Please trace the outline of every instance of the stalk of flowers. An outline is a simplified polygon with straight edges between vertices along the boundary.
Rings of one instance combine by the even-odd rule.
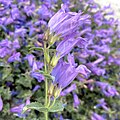
[[[0,108],[1,112],[0,115],[4,119],[17,119],[17,117],[21,117],[25,119],[38,118],[42,119],[42,114],[37,112],[44,112],[47,120],[47,111],[49,118],[53,119],[52,112],[57,112],[59,113],[54,115],[57,119],[73,119],[75,118],[79,120],[80,118],[93,120],[100,119],[114,119],[119,118],[118,108],[119,104],[119,71],[120,60],[119,49],[119,38],[120,40],[119,32],[117,28],[119,26],[118,22],[112,16],[109,20],[105,17],[113,15],[109,6],[101,9],[93,0],[84,1],[74,0],[76,1],[62,0],[64,4],[59,11],[61,1],[53,0],[43,0],[39,1],[29,0],[24,1],[22,0],[13,1],[3,0],[0,3],[0,59]],[[45,83],[46,85],[46,96],[44,100],[44,88],[43,84]],[[34,108],[35,112],[29,110]],[[22,113],[23,111],[27,111],[26,113]],[[64,109],[65,105],[67,109]],[[62,112],[63,108],[65,112]],[[68,103],[68,105],[63,104]],[[45,100],[45,104],[43,104]]]
[[[68,57],[68,63],[63,61],[62,62],[62,57],[63,57],[70,52],[77,43],[83,40],[83,38],[79,36],[78,35],[78,27],[82,25],[84,21],[86,24],[90,24],[88,15],[81,15],[81,13],[79,13],[69,12],[69,9],[67,5],[62,5],[60,10],[52,17],[48,23],[48,27],[51,29],[46,32],[43,43],[44,61],[44,75],[50,76],[51,71],[52,71],[52,75],[54,78],[54,79],[49,88],[48,87],[48,80],[45,76],[45,102],[44,107],[49,110],[48,111],[44,111],[45,117],[46,120],[48,119],[48,112],[57,104],[56,101],[60,95],[62,89],[66,88],[75,78],[78,74],[81,74],[86,77],[90,72],[87,68],[86,66],[82,65],[77,66],[74,61],[74,56],[73,56],[69,54]],[[57,41],[55,40],[59,39],[61,38],[62,41],[61,41],[56,49],[56,52],[54,52],[54,57],[50,56],[51,49],[49,48]],[[23,110],[27,110],[27,107],[29,108],[29,106],[26,106]],[[72,35],[70,38],[70,36],[73,31],[74,31],[73,37]],[[63,52],[59,50],[63,48]],[[56,34],[53,36],[51,35]],[[59,25],[59,30],[58,28]],[[60,37],[55,37],[58,36]],[[52,99],[53,96],[53,101]],[[63,30],[64,28],[64,32]],[[47,45],[48,43],[48,47]],[[50,60],[51,58],[51,62]]]

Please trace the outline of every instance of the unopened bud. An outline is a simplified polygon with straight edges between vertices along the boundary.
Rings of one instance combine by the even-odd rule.
[[[58,36],[54,35],[55,36],[51,36],[50,43],[50,45],[52,45],[59,39]]]
[[[53,67],[55,67],[57,65],[59,58],[58,56],[54,55],[51,61],[50,65]]]
[[[48,41],[49,39],[50,31],[48,29],[45,33],[44,38],[45,41]]]
[[[57,86],[54,90],[54,97],[57,98],[59,97],[61,92],[61,88],[57,88]]]
[[[44,56],[47,63],[51,62],[50,61],[49,51],[48,53],[46,50],[45,55],[46,56]]]
[[[51,95],[49,96],[53,95],[54,87],[54,86],[55,85],[51,84],[48,91],[48,95]]]

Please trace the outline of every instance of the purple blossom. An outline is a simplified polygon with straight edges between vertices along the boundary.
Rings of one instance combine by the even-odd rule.
[[[20,52],[16,52],[18,53],[13,53],[13,55],[8,58],[8,62],[10,63],[15,61],[19,61],[20,62],[21,61],[20,56]]]
[[[86,77],[89,75],[87,74],[91,72],[87,69],[87,67],[83,65],[79,65],[77,68],[76,66],[69,64],[71,63],[65,62],[64,62],[61,60],[60,60],[56,67],[53,69],[52,74],[55,78],[54,84],[58,84],[59,87],[63,89],[64,88],[68,86],[77,76],[79,74],[81,74],[85,76]]]
[[[69,35],[77,31],[79,26],[82,25],[83,21],[85,22],[83,23],[88,22],[89,16],[87,15],[81,15],[81,13],[71,12],[70,13],[67,5],[62,5],[60,10],[51,18],[48,24],[49,29],[50,27],[50,32],[54,32],[58,35],[61,35],[61,37],[64,37]]]
[[[1,48],[0,49],[0,57],[3,58],[8,55],[12,53],[11,52],[10,49],[9,49],[5,47]]]
[[[105,96],[110,97],[111,96],[112,97],[118,95],[119,95],[119,94],[114,86],[110,86],[108,83],[104,82],[96,82],[96,86],[97,84],[98,88],[99,86],[102,92]]]
[[[80,102],[80,101],[76,93],[73,92],[73,96],[74,102],[73,104],[75,109],[76,108],[79,106]]]
[[[91,120],[105,120],[102,116],[94,112],[93,114],[92,112]]]
[[[105,110],[108,111],[109,109],[106,105],[108,104],[106,103],[104,98],[103,98],[99,100],[98,99],[98,103],[95,107],[94,105],[94,108],[98,108],[101,107]]]
[[[27,59],[30,67],[34,66],[33,65],[34,60],[35,56],[31,54],[26,54],[28,55],[24,58]]]
[[[0,47],[2,47],[11,48],[12,42],[7,39],[3,40],[0,42]]]
[[[0,95],[0,111],[2,111],[3,105],[3,101]]]
[[[72,84],[72,85],[64,90],[60,93],[61,96],[65,96],[74,90],[76,90],[76,84]]]
[[[11,108],[10,111],[11,112],[13,113],[17,113],[17,116],[21,118],[25,118],[27,114],[22,114],[23,109],[25,105],[29,105],[30,103],[30,98],[27,98],[26,102],[17,106]]]
[[[40,81],[44,80],[44,76],[38,72],[31,72],[31,74],[30,75],[34,78],[38,80],[38,82],[42,82]]]
[[[13,48],[18,49],[20,48],[20,45],[18,39],[15,39],[12,44],[13,46]]]
[[[57,56],[61,56],[59,57],[61,58],[70,52],[73,48],[80,40],[81,39],[76,39],[72,38],[68,40],[64,40],[59,43],[56,49],[57,51]]]
[[[33,92],[37,91],[40,87],[41,86],[37,85],[33,88]]]

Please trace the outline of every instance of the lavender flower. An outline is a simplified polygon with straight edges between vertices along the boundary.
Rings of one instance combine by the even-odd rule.
[[[65,96],[74,90],[76,90],[76,84],[72,84],[72,85],[64,90],[60,93],[61,96]]]
[[[119,95],[119,94],[114,86],[110,86],[108,83],[102,82],[96,82],[96,84],[99,88],[100,87],[101,90],[104,95],[108,97],[113,96]]]
[[[74,102],[73,104],[75,109],[76,108],[79,106],[80,102],[80,101],[76,93],[73,92],[73,96]]]
[[[108,104],[106,103],[104,98],[103,98],[99,100],[97,105],[93,107],[96,108],[102,107],[104,110],[108,111],[109,109],[106,105]]]
[[[50,27],[50,32],[54,33],[54,31],[57,35],[61,35],[61,37],[64,37],[76,32],[77,31],[79,26],[84,22],[82,21],[86,22],[88,20],[89,16],[87,15],[81,15],[81,13],[69,12],[68,6],[66,5],[62,5],[60,10],[51,18],[48,24],[49,29]]]
[[[64,40],[60,42],[56,49],[57,51],[57,56],[61,56],[59,57],[61,58],[70,52],[73,48],[80,40],[81,39],[76,39],[72,38],[68,40]]]
[[[39,85],[36,85],[33,90],[33,92],[37,91],[40,87]]]
[[[69,64],[71,63],[64,62],[61,60],[60,60],[56,67],[53,69],[52,74],[55,78],[54,84],[58,84],[58,87],[62,88],[62,89],[66,87],[75,79],[78,74],[81,74],[85,76],[86,78],[89,72],[90,74],[90,72],[87,68],[87,67],[83,65],[79,65],[78,67],[74,66],[74,64]]]
[[[38,72],[31,72],[31,74],[30,75],[34,78],[38,80],[38,82],[42,82],[40,81],[44,80],[44,76]]]
[[[3,105],[3,101],[0,95],[0,111],[2,111]]]
[[[15,113],[17,113],[17,116],[21,118],[25,118],[27,114],[22,114],[23,109],[25,105],[29,105],[30,103],[30,98],[27,98],[26,102],[22,104],[11,108],[10,111],[10,112]]]
[[[20,62],[21,61],[20,56],[20,52],[16,52],[18,53],[13,53],[13,55],[12,56],[8,58],[8,62],[10,63],[15,61],[19,61]]]
[[[105,120],[103,117],[98,114],[94,112],[91,117],[91,120]]]

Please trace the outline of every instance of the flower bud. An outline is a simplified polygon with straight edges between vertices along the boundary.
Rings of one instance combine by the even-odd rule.
[[[49,35],[50,31],[48,29],[45,33],[44,38],[45,41],[48,41],[49,39],[49,37],[50,33]]]
[[[54,90],[54,97],[57,98],[59,97],[61,92],[61,88],[57,88],[57,86]]]
[[[45,56],[44,56],[47,63],[51,62],[50,61],[50,58],[49,53],[47,50],[45,53]]]
[[[52,45],[60,38],[58,36],[54,35],[55,36],[51,36],[50,43],[50,45]]]
[[[58,56],[54,55],[51,61],[50,65],[53,67],[55,67],[57,65],[59,58]]]
[[[52,84],[51,84],[48,91],[48,95],[50,95],[50,97],[53,93],[54,89],[54,85]]]

